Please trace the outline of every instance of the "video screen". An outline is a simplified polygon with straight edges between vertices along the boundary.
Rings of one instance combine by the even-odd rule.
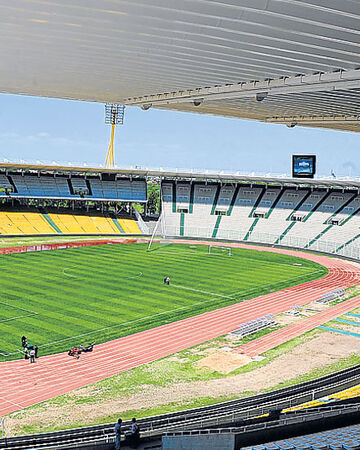
[[[316,155],[292,155],[292,176],[296,178],[313,178],[315,174],[316,170]]]

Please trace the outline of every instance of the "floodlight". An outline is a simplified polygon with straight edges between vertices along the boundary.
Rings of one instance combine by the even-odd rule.
[[[105,104],[105,123],[112,125],[110,143],[108,149],[105,163],[105,167],[110,167],[110,168],[114,167],[114,145],[115,125],[122,125],[124,121],[124,117],[125,107],[124,105],[114,104]]]
[[[193,105],[197,107],[198,106],[199,106],[203,103],[204,99],[202,98],[200,99],[196,99],[193,101]]]
[[[114,104],[109,104],[109,103],[105,105],[105,124],[118,125],[118,124],[122,125],[124,121],[124,115],[125,107],[124,105]]]
[[[266,92],[262,92],[264,93],[257,93],[254,99],[255,101],[260,102],[264,100],[267,97],[268,93]]]

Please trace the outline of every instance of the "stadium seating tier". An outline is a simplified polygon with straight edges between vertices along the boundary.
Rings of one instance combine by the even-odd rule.
[[[43,214],[38,211],[29,209],[29,211],[0,211],[0,235],[25,235],[48,234],[142,234],[135,219],[125,218],[114,219],[107,215],[99,215],[76,212],[67,213],[61,212]]]
[[[360,195],[354,191],[341,191],[337,189],[279,187],[260,185],[207,183],[201,182],[174,182],[165,180],[162,184],[162,210],[167,235],[176,236],[200,237],[250,241],[304,248],[351,256],[360,257]]]

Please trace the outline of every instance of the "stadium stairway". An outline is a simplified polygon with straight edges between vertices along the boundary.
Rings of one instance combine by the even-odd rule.
[[[234,191],[233,196],[230,203],[226,216],[230,216],[234,207],[235,202],[239,192],[240,186],[241,185],[237,185]]]
[[[341,250],[355,241],[360,237],[360,234],[358,234],[356,235],[348,241],[343,244],[336,249],[336,253],[340,252]]]
[[[119,222],[116,218],[112,218],[112,220],[116,227],[120,232],[120,233],[124,234],[125,233],[121,226]]]
[[[58,234],[62,234],[61,230],[60,230],[50,217],[49,214],[45,213],[42,214],[45,219],[46,220],[47,220],[51,227],[55,229],[55,230]]]

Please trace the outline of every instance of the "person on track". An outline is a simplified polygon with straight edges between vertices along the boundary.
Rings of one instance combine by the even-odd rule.
[[[39,349],[37,345],[36,344],[34,348],[35,354],[35,358],[38,358],[38,351]]]
[[[122,420],[120,417],[115,425],[114,431],[115,433],[115,450],[120,450],[121,446],[121,428]]]

